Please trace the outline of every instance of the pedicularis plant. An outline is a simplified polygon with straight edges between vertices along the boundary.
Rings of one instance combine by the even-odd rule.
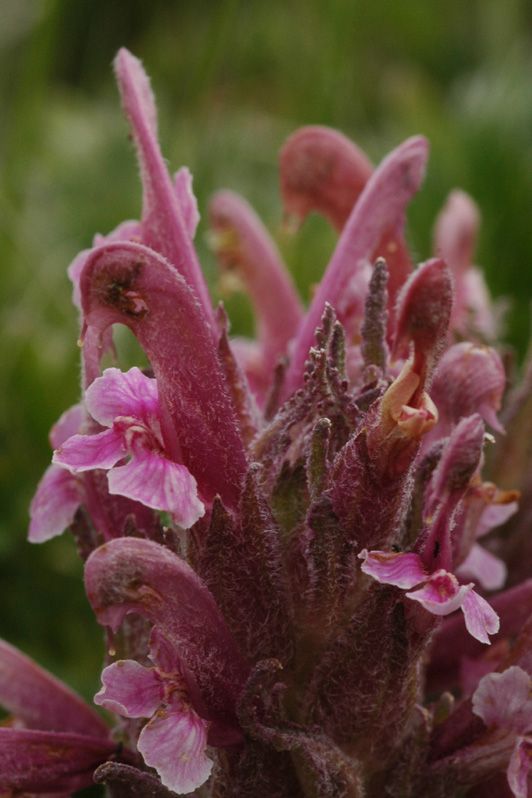
[[[157,142],[155,104],[140,61],[123,49],[116,59],[116,75],[138,155],[143,187],[142,220],[124,223],[78,256],[69,271],[81,317],[83,393],[81,403],[64,414],[50,433],[54,456],[31,505],[30,541],[41,542],[69,528],[84,560],[87,597],[105,631],[107,658],[95,703],[107,710],[106,721],[66,687],[5,642],[0,646],[0,699],[15,721],[0,728],[0,787],[9,794],[70,794],[96,780],[114,796],[195,796],[279,798],[526,796],[532,752],[532,580],[527,578],[531,560],[530,371],[501,407],[509,367],[493,347],[498,319],[481,274],[471,263],[478,222],[476,206],[464,192],[453,191],[436,224],[434,257],[413,270],[403,232],[406,205],[422,183],[428,143],[418,136],[401,144],[375,169],[351,141],[329,128],[303,128],[290,137],[280,153],[281,188],[286,212],[301,221],[311,210],[324,214],[339,232],[339,241],[308,309],[304,310],[273,242],[247,202],[228,190],[217,194],[210,207],[211,240],[222,269],[235,273],[250,295],[257,317],[256,341],[232,339],[223,309],[213,310],[193,244],[198,215],[187,168],[169,176]],[[147,354],[149,370],[102,368],[102,357],[113,357],[112,327],[126,324]]]

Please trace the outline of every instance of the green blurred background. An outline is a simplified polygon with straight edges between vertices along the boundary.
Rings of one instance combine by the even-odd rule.
[[[485,267],[493,294],[514,297],[505,338],[522,353],[529,335],[532,235],[532,103],[530,98],[532,5],[526,0],[418,0],[283,0],[198,0],[191,2],[152,0],[0,0],[0,158],[1,345],[0,568],[2,583],[0,635],[16,643],[88,696],[96,689],[101,658],[100,634],[86,604],[80,581],[81,570],[72,541],[66,536],[38,548],[26,543],[27,507],[38,480],[50,459],[46,433],[61,412],[78,399],[77,320],[65,271],[74,254],[90,244],[94,231],[107,232],[123,219],[139,215],[140,195],[136,166],[120,111],[110,65],[116,50],[124,44],[144,60],[159,99],[162,146],[173,170],[186,163],[192,169],[201,209],[214,189],[224,185],[244,192],[273,230],[305,296],[325,265],[334,237],[323,220],[312,217],[294,239],[281,234],[275,157],[284,138],[300,124],[319,123],[336,126],[357,140],[376,161],[409,134],[425,133],[433,143],[427,183],[411,207],[409,237],[418,260],[429,256],[433,220],[450,189],[459,185],[472,194],[482,208],[483,224],[477,261]],[[236,331],[250,332],[250,313],[242,298],[228,301]],[[197,238],[201,258],[215,292],[215,267],[205,245],[203,224]]]

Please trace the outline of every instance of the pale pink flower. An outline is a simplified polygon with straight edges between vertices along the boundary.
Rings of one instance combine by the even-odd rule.
[[[86,407],[93,419],[107,430],[93,435],[75,435],[67,439],[54,453],[53,463],[75,473],[96,469],[108,470],[109,493],[121,495],[140,502],[149,507],[171,513],[179,525],[185,528],[192,526],[204,512],[204,506],[198,497],[195,479],[184,465],[175,462],[168,457],[161,432],[159,400],[156,381],[145,375],[135,367],[124,373],[115,368],[106,369],[102,377],[96,379],[87,390],[85,396]],[[130,460],[125,464],[120,464],[127,456]]]

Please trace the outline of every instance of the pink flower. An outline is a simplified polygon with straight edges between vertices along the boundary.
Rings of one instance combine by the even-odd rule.
[[[190,793],[206,781],[210,774],[213,763],[205,754],[209,724],[197,715],[188,699],[186,686],[179,672],[179,663],[171,663],[171,673],[161,667],[145,667],[132,660],[120,660],[105,668],[102,674],[102,688],[94,699],[95,703],[117,714],[130,718],[150,718],[140,733],[137,746],[147,765],[156,769],[164,785],[178,794]]]
[[[528,673],[518,666],[513,666],[500,673],[493,673],[482,678],[472,700],[473,712],[481,718],[489,729],[494,729],[499,733],[505,733],[514,743],[507,771],[508,783],[515,798],[528,798],[528,782],[532,764],[532,681]]]
[[[196,481],[185,466],[175,462],[168,457],[162,437],[160,419],[161,414],[156,381],[145,375],[135,367],[124,373],[115,368],[106,369],[102,377],[96,379],[86,391],[85,398],[87,409],[96,422],[109,429],[93,435],[73,435],[54,452],[53,463],[76,473],[96,469],[108,470],[109,493],[128,497],[154,509],[170,512],[181,527],[190,528],[204,513],[204,504],[198,499]],[[131,458],[126,464],[117,465],[127,457]]]
[[[216,603],[206,586],[186,563],[166,548],[148,540],[124,537],[98,548],[88,559],[85,572],[87,595],[100,621],[116,632],[129,612],[143,615],[153,626],[149,656],[155,667],[147,667],[132,660],[119,661],[104,669],[102,676],[103,688],[96,696],[95,702],[125,717],[151,718],[139,735],[138,748],[146,762],[157,770],[164,784],[175,792],[188,793],[208,779],[212,763],[205,753],[208,738],[212,745],[232,745],[242,739],[235,713],[236,701],[246,680],[249,668],[242,658]]]
[[[438,616],[445,616],[460,608],[464,615],[466,627],[471,635],[481,642],[490,644],[488,635],[495,634],[499,628],[499,619],[486,600],[473,590],[474,584],[460,585],[455,575],[442,568],[430,574],[425,568],[421,558],[417,553],[399,553],[379,551],[368,552],[365,548],[358,556],[363,560],[362,571],[381,583],[393,585],[403,589],[409,589],[421,584],[417,590],[405,594],[407,598],[418,602],[429,612]]]

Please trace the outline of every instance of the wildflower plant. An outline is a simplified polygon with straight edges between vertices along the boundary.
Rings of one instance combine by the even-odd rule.
[[[311,210],[324,214],[339,233],[338,244],[306,311],[269,234],[246,201],[228,190],[216,194],[209,209],[210,239],[222,271],[236,275],[252,299],[257,319],[255,340],[233,339],[223,308],[213,309],[193,244],[199,216],[187,168],[170,177],[158,147],[155,103],[140,61],[122,49],[114,66],[139,161],[143,188],[142,220],[125,222],[76,258],[69,271],[81,320],[82,395],[80,404],[66,412],[50,433],[54,454],[31,505],[30,541],[42,542],[70,528],[85,564],[86,593],[105,634],[106,661],[95,703],[106,711],[105,718],[6,642],[0,645],[0,701],[14,719],[0,729],[0,789],[7,794],[70,794],[95,780],[116,797],[181,795],[280,798],[526,796],[532,755],[532,580],[530,574],[531,449],[522,436],[530,426],[530,368],[519,386],[505,397],[509,364],[495,345],[499,317],[473,256],[480,214],[464,192],[453,191],[436,224],[434,256],[414,270],[404,235],[405,210],[423,180],[429,146],[422,136],[407,139],[374,169],[364,154],[342,134],[319,126],[301,129],[290,137],[280,153],[281,188],[286,215],[300,223]],[[149,369],[102,367],[113,356],[113,325],[128,326],[147,355]]]

